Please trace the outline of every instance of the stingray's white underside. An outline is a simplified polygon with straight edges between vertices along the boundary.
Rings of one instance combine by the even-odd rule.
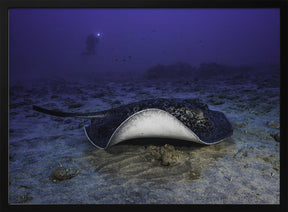
[[[141,138],[162,138],[177,139],[181,140],[190,141],[203,144],[210,144],[203,141],[191,130],[175,117],[167,112],[160,109],[150,108],[137,112],[129,117],[119,125],[110,138],[109,141],[104,149],[106,149],[111,146],[126,140]],[[87,136],[90,142],[95,145],[90,139],[87,134],[86,129],[84,128]],[[102,147],[96,146],[100,149]]]
[[[143,138],[151,137],[158,138],[166,138],[186,140],[190,140],[196,142],[200,140],[196,134],[194,133],[175,117],[163,110],[157,109],[151,108],[153,109],[146,109],[138,112],[134,114],[125,120],[115,131],[111,137],[109,141],[109,145],[113,145],[122,141],[130,139]]]

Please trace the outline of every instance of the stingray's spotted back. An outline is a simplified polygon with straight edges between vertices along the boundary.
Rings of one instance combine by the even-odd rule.
[[[195,142],[209,145],[217,143],[232,135],[233,129],[229,121],[222,112],[210,110],[207,105],[202,102],[198,99],[189,99],[171,98],[169,99],[162,98],[150,99],[132,103],[108,110],[88,113],[68,113],[55,110],[50,110],[36,106],[32,106],[34,110],[55,116],[68,117],[79,117],[92,119],[90,125],[85,127],[85,132],[90,142],[96,147],[104,149],[128,139],[143,138],[151,137],[179,139],[191,142]]]
[[[217,143],[227,137],[231,136],[233,132],[233,128],[228,120],[222,112],[209,110],[208,106],[200,101],[199,99],[182,99],[176,98],[168,99],[161,98],[157,99],[150,99],[124,105],[114,109],[109,110],[107,116],[102,118],[93,118],[90,125],[85,128],[86,134],[91,142],[97,147],[105,149],[109,147],[113,143],[109,143],[113,134],[123,122],[128,122],[129,118],[136,114],[140,114],[139,112],[152,108],[158,109],[166,112],[174,117],[178,120],[196,135],[198,143],[209,144]],[[154,115],[159,114],[151,110],[150,114]],[[130,128],[129,124],[125,126]]]

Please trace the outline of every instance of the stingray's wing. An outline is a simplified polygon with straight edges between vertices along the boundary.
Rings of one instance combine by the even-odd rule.
[[[56,110],[51,110],[47,109],[34,105],[33,106],[33,110],[43,113],[55,116],[62,117],[73,117],[90,118],[101,118],[106,116],[107,115],[107,111],[92,112],[84,113],[69,113]]]
[[[95,146],[101,149],[106,149],[118,143],[135,139],[150,138],[174,139],[176,143],[181,141],[185,141],[185,143],[196,143],[210,145],[218,143],[231,136],[234,130],[230,126],[228,120],[226,124],[225,117],[221,112],[210,115],[214,125],[213,132],[205,134],[201,134],[193,129],[188,127],[176,117],[165,111],[157,108],[148,108],[135,113],[123,120],[116,117],[104,121],[97,119],[92,120],[90,125],[85,127],[84,129],[89,141]],[[211,111],[212,114],[214,111]]]

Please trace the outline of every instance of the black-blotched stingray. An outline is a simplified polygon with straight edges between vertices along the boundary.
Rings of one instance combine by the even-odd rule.
[[[233,128],[228,120],[222,112],[210,110],[207,104],[202,103],[199,99],[189,99],[171,98],[169,99],[161,98],[150,99],[132,103],[108,110],[88,113],[68,113],[52,110],[45,109],[37,106],[33,106],[34,110],[55,116],[66,117],[76,117],[91,118],[91,124],[84,127],[86,135],[91,143],[95,146],[102,149],[106,149],[113,145],[124,141],[142,138],[159,138],[180,140],[188,142],[194,142],[209,145],[218,143],[233,134]]]

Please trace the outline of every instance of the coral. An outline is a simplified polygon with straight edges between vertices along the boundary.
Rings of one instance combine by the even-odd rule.
[[[180,162],[185,158],[185,153],[181,151],[175,149],[175,147],[171,145],[167,144],[163,145],[165,146],[156,146],[152,145],[148,146],[147,150],[151,152],[151,153],[156,159],[161,161],[161,165],[165,166],[174,165],[175,165]]]
[[[75,170],[67,166],[64,168],[61,163],[59,163],[59,167],[55,170],[52,172],[51,177],[51,178],[53,182],[57,182],[70,179],[76,176],[77,176],[80,171],[80,169],[75,169]]]

